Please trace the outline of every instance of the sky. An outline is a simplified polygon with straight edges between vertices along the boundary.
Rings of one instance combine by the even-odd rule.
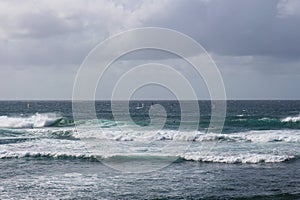
[[[193,0],[146,0],[142,1],[134,0],[80,0],[74,1],[68,0],[46,1],[30,0],[24,1],[8,0],[1,0],[0,5],[0,100],[25,100],[29,99],[40,100],[68,100],[72,98],[73,85],[78,69],[89,52],[98,44],[113,35],[133,28],[152,27],[169,28],[183,33],[191,37],[204,47],[216,63],[223,78],[228,99],[300,99],[300,93],[298,88],[300,81],[300,1],[296,0]],[[116,69],[126,66],[131,59],[136,63],[159,62],[177,65],[180,71],[191,80],[193,75],[188,66],[167,55],[161,57],[159,52],[150,53],[145,56],[137,55],[123,59],[114,65]],[[140,94],[146,98],[154,97],[167,98],[169,94],[158,90],[150,90],[145,94]],[[200,94],[205,84],[195,78],[193,85],[201,99],[207,96]],[[99,98],[106,98],[112,88],[108,87],[101,91],[97,91]],[[108,76],[114,77],[114,69]]]

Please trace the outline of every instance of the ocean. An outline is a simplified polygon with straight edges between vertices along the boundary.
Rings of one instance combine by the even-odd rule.
[[[120,116],[125,115],[124,109],[130,113],[130,121],[118,121],[112,110],[110,101],[95,101],[96,120],[88,117],[74,120],[71,101],[0,101],[0,199],[300,199],[300,101],[252,101],[227,101],[227,109],[225,122],[221,133],[208,128],[214,106],[210,101],[199,101],[200,121],[196,130],[179,129],[184,122],[186,126],[194,121],[182,121],[181,104],[176,101],[130,101],[129,106],[124,102],[115,102]],[[161,128],[151,126],[152,117],[163,123]],[[152,105],[159,105],[164,112],[150,112]],[[186,114],[192,120],[197,111],[191,110]]]

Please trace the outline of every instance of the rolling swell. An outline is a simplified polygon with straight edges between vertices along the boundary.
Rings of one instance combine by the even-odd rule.
[[[74,126],[74,121],[70,119],[64,118],[60,118],[55,121],[54,122],[54,123],[49,125],[49,127],[61,127]]]
[[[266,130],[271,129],[269,130],[280,129],[300,129],[300,117],[298,116],[289,116],[281,118],[260,117],[256,117],[250,116],[251,117],[245,116],[247,117],[241,116],[236,116],[234,117],[227,117],[226,121],[225,122],[225,128],[228,127],[241,127],[245,129],[251,130],[255,130],[260,129]]]

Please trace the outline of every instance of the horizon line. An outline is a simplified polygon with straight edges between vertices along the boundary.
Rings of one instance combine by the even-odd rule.
[[[226,100],[219,99],[215,100],[207,99],[200,99],[196,100],[186,99],[182,100],[172,99],[130,99],[129,101],[300,101],[300,99],[252,99],[248,98],[250,99],[224,99]],[[109,99],[104,99],[86,100],[81,100],[63,99],[0,99],[0,102],[7,101],[112,101]],[[113,100],[116,101],[127,101],[129,100]]]

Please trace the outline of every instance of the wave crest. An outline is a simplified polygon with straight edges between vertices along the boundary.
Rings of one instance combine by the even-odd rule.
[[[28,117],[14,117],[4,116],[0,116],[0,127],[3,128],[38,128],[45,127],[54,126],[66,123],[64,118],[60,116],[55,113],[47,113],[39,114],[41,113],[37,113],[33,115]]]
[[[86,154],[74,153],[68,154],[70,153],[54,152],[51,153],[47,152],[21,152],[7,153],[9,152],[0,154],[0,159],[28,158],[41,158],[64,159],[78,159],[82,160],[82,159],[86,160],[87,159],[97,161],[98,159],[103,160],[112,160],[118,162],[118,160],[126,161],[130,162],[135,159],[135,160],[139,159],[141,160],[145,159],[148,160],[155,159],[159,158],[160,160],[169,159],[171,157],[178,158],[177,162],[180,161],[189,161],[200,162],[215,163],[238,164],[246,164],[269,163],[277,163],[284,162],[297,159],[298,157],[291,155],[283,155],[261,154],[250,154],[224,155],[204,155],[197,153],[189,153],[182,155],[172,156],[168,155],[164,156],[160,155],[160,156],[147,155],[143,156],[131,155],[98,155]]]
[[[193,132],[189,132],[166,130],[146,132],[138,132],[108,131],[102,132],[91,130],[83,133],[79,132],[74,133],[72,137],[79,139],[97,139],[104,140],[127,141],[160,141],[164,140],[183,141],[206,142],[216,141],[221,142],[251,142],[256,143],[279,142],[296,143],[300,143],[300,132],[297,130],[277,130],[255,131],[241,132],[237,133],[227,134],[220,134],[200,132],[201,131]],[[142,135],[145,134],[145,137]]]
[[[281,122],[295,122],[293,123],[298,122],[300,122],[300,115],[298,116],[289,116],[285,118],[281,119]]]
[[[182,155],[183,159],[190,161],[210,162],[221,163],[235,164],[240,163],[246,164],[267,163],[275,163],[282,162],[290,160],[295,159],[295,156],[283,155],[260,154],[249,154],[229,155],[202,155],[196,154],[190,153],[192,154]]]

